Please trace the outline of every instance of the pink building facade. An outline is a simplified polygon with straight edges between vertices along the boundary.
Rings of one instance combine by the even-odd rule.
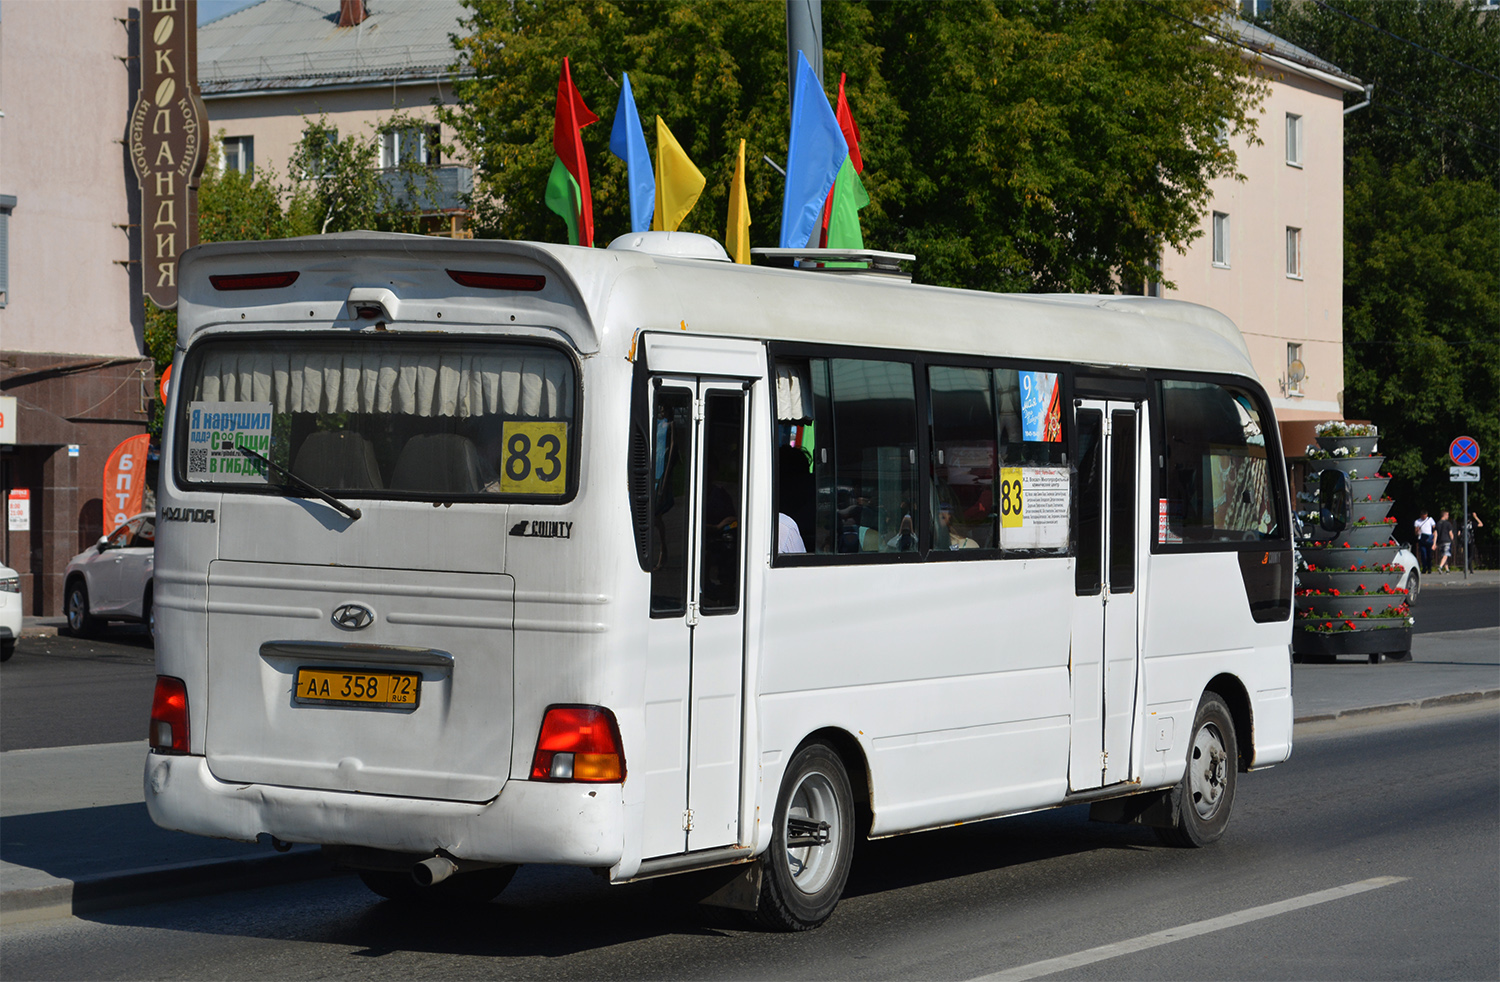
[[[1213,198],[1202,217],[1202,235],[1182,254],[1169,252],[1162,261],[1163,278],[1176,284],[1161,295],[1211,306],[1232,318],[1241,330],[1284,432],[1295,429],[1301,441],[1286,444],[1294,454],[1306,441],[1296,424],[1343,418],[1342,274],[1343,270],[1343,127],[1346,96],[1365,91],[1359,81],[1304,51],[1244,23],[1238,24],[1247,52],[1271,86],[1262,107],[1257,146],[1231,137],[1245,181],[1222,179],[1213,184]]]

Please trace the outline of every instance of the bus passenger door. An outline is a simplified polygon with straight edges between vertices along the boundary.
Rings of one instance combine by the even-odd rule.
[[[646,790],[643,858],[732,845],[739,839],[742,707],[744,662],[744,507],[747,491],[747,387],[744,383],[688,377],[663,377],[652,381],[653,506],[651,546],[652,588],[646,700],[647,748],[642,764]]]
[[[1070,665],[1073,705],[1069,789],[1077,791],[1118,783],[1129,778],[1138,665],[1137,553],[1140,540],[1140,411],[1137,403],[1078,398],[1075,402],[1075,430],[1078,442],[1078,547]]]

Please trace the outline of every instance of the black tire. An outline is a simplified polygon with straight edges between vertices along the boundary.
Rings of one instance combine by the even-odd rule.
[[[510,865],[459,872],[432,886],[422,886],[416,883],[409,871],[369,870],[358,871],[358,875],[368,888],[378,895],[399,904],[417,906],[449,906],[483,904],[495,898],[507,887],[518,867]]]
[[[16,645],[16,638],[0,639],[0,662],[8,661],[14,653]]]
[[[1187,848],[1202,847],[1217,840],[1224,833],[1230,819],[1235,794],[1239,759],[1233,722],[1227,706],[1217,694],[1209,692],[1203,696],[1196,714],[1188,750],[1187,770],[1177,790],[1180,800],[1177,826],[1172,828],[1156,828],[1157,835],[1165,844]]]
[[[804,747],[793,757],[784,776],[778,798],[771,845],[761,860],[763,867],[761,891],[755,918],[762,926],[781,931],[801,931],[818,927],[828,919],[841,897],[851,866],[857,819],[847,771],[837,753],[826,744],[816,743]],[[790,819],[827,825],[825,845],[789,846],[789,823]]]
[[[154,646],[155,639],[154,606],[153,587],[149,584],[144,593],[142,604],[142,621],[146,626]]]
[[[1421,575],[1419,570],[1413,569],[1410,574],[1407,587],[1408,595],[1407,604],[1412,607],[1416,605],[1421,586]]]
[[[65,613],[70,632],[77,636],[89,636],[97,633],[100,626],[99,620],[90,614],[88,588],[82,577],[74,579],[68,586],[65,597]]]

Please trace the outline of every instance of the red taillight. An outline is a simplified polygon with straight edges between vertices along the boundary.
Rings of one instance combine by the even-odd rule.
[[[189,740],[187,694],[185,684],[181,679],[168,676],[158,676],[153,698],[149,736],[149,745],[154,752],[166,754],[187,754],[189,750]]]
[[[502,290],[533,292],[542,290],[547,282],[544,275],[509,274],[488,272],[466,271],[448,269],[447,273],[455,282],[467,287]]]
[[[617,723],[609,710],[591,706],[555,706],[547,709],[538,740],[531,775],[532,780],[595,782],[621,782],[625,775],[625,767]]]
[[[292,285],[301,274],[297,271],[283,271],[266,273],[210,275],[209,280],[215,288],[221,291],[230,291],[280,288]]]

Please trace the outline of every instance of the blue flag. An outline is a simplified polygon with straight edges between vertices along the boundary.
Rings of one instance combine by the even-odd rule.
[[[612,127],[609,150],[627,164],[627,182],[629,189],[632,232],[649,231],[652,227],[656,187],[651,160],[633,96],[628,74],[622,72],[623,82]]]
[[[798,77],[793,99],[780,243],[782,248],[801,248],[807,245],[815,230],[820,227],[822,210],[842,164],[848,156],[848,147],[834,112],[804,54],[799,50]]]

